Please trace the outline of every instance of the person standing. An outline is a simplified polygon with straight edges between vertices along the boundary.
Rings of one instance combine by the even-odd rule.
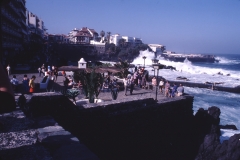
[[[168,81],[167,81],[165,85],[165,95],[166,97],[170,97],[170,85]]]
[[[45,68],[44,63],[41,68],[42,74],[43,72],[43,78],[45,75]]]
[[[28,79],[27,75],[24,75],[22,82],[23,89],[23,93],[28,93],[29,91],[29,77]]]
[[[133,76],[130,80],[130,94],[132,95],[133,94],[134,84],[134,79]]]
[[[181,83],[177,89],[177,94],[178,96],[182,96],[184,92],[184,88]]]
[[[55,69],[53,71],[55,77],[54,80],[56,83],[58,75],[58,70],[55,66]]]
[[[41,77],[41,73],[42,73],[40,66],[38,69],[39,75],[39,77]]]
[[[172,89],[170,97],[172,98],[176,95],[175,94],[177,91],[178,86],[174,83]]]
[[[11,73],[11,68],[9,64],[6,68],[7,69],[8,77]]]
[[[114,76],[115,78],[123,81],[124,85],[124,91],[126,97],[127,95],[127,91],[128,85],[129,81],[128,83],[128,78],[124,78],[122,79]]]
[[[13,89],[16,93],[18,90],[18,85],[19,83],[17,79],[16,80],[16,75],[13,75],[13,77],[10,82],[11,82],[11,83],[13,87]]]
[[[155,75],[152,79],[152,86],[153,86],[152,90],[157,90],[155,89],[157,86],[157,81]]]
[[[34,80],[37,78],[33,75],[29,82],[29,88],[30,86],[29,92],[31,93],[35,92],[35,84]]]
[[[159,83],[159,89],[162,94],[163,92],[163,90],[164,82],[162,78]]]

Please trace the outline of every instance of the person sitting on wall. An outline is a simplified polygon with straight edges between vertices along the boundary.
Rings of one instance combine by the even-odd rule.
[[[181,83],[177,89],[177,96],[182,96],[184,92],[184,87],[182,85]]]
[[[74,88],[73,87],[74,83],[72,79],[70,79],[68,85],[68,89]]]

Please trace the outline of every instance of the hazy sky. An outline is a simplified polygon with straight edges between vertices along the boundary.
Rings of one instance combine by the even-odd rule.
[[[123,36],[129,36],[141,38],[147,44],[152,43],[165,45],[167,49],[173,51],[181,53],[227,53],[240,54],[240,0],[26,0],[26,5],[27,9],[35,14],[44,21],[46,27],[51,34],[68,34],[74,28],[88,27],[100,33],[101,30],[115,34],[117,33]]]

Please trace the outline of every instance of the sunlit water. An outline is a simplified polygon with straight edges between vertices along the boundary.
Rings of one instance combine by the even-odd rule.
[[[159,70],[159,75],[163,77],[168,80],[176,80],[176,77],[180,76],[185,77],[190,80],[190,82],[204,83],[207,82],[222,82],[221,86],[229,87],[233,87],[240,86],[240,55],[225,55],[218,55],[216,58],[220,60],[219,63],[192,63],[186,59],[183,63],[165,60],[161,57],[157,57],[159,63],[163,64],[167,66],[171,66],[176,68],[176,70],[165,69]],[[185,87],[185,92],[194,96],[194,101],[193,105],[194,115],[200,107],[206,109],[212,106],[216,106],[221,109],[221,113],[220,117],[221,121],[220,124],[224,125],[229,124],[234,124],[240,130],[240,115],[239,117],[240,109],[240,94],[229,93],[227,92],[222,92],[214,90],[199,88],[195,88]],[[143,56],[146,56],[145,63],[146,70],[148,70],[150,75],[153,75],[154,73],[152,66],[152,59],[155,57],[153,52],[145,51],[141,51],[140,55],[131,63],[137,66],[143,66],[144,64]],[[222,135],[221,140],[229,139],[228,137],[236,133],[240,133],[239,131],[222,130]]]

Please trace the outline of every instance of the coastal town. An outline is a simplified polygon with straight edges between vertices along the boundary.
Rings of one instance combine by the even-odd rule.
[[[238,140],[240,135],[235,135],[226,143],[219,143],[220,128],[232,129],[237,130],[236,126],[232,125],[221,126],[219,117],[221,112],[219,108],[214,106],[210,107],[206,110],[200,108],[197,113],[193,116],[193,106],[194,98],[183,89],[188,86],[236,93],[240,92],[239,88],[232,88],[216,86],[220,84],[187,82],[185,77],[171,81],[159,74],[162,69],[174,70],[174,67],[161,64],[157,58],[161,57],[168,61],[181,62],[188,60],[192,62],[203,62],[212,63],[219,62],[214,55],[186,54],[180,54],[166,50],[166,46],[159,44],[145,44],[143,39],[139,37],[127,36],[102,30],[97,31],[93,28],[83,27],[69,29],[69,33],[49,33],[43,19],[26,8],[27,0],[2,0],[1,5],[0,29],[1,33],[0,50],[0,95],[1,99],[0,110],[0,159],[22,160],[29,159],[88,159],[95,160],[102,159],[106,160],[119,159],[190,159],[219,158],[224,156],[223,152],[227,151],[231,153],[228,158],[235,159],[240,157],[235,150],[238,146],[230,146],[230,142]],[[154,53],[150,71],[145,63],[146,56],[141,57],[141,64],[135,65],[130,63],[144,50]],[[221,151],[211,148],[222,147]]]

